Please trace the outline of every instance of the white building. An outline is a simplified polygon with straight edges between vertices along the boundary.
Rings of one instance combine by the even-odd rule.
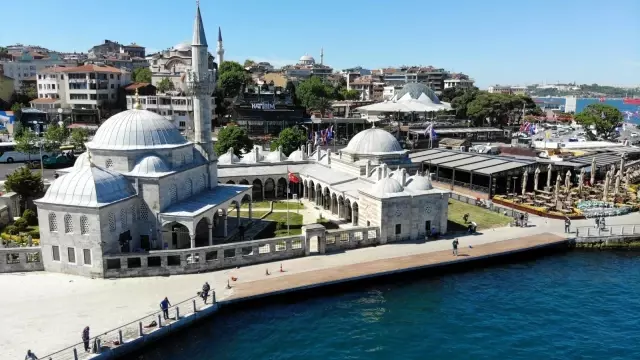
[[[471,89],[474,85],[474,81],[470,79],[447,79],[445,80],[444,81],[444,89],[451,88]]]
[[[163,116],[174,124],[181,131],[193,129],[193,121],[192,117],[193,109],[193,102],[191,96],[174,96],[167,94],[161,94],[152,96],[139,96],[139,103],[142,109],[156,113]],[[126,96],[127,109],[134,109],[136,105],[136,96]],[[215,118],[215,97],[210,97],[211,107],[210,119]]]
[[[316,76],[324,78],[332,74],[333,73],[333,69],[323,63],[324,57],[324,53],[321,49],[321,61],[318,65],[313,57],[307,54],[301,56],[297,64],[284,66],[282,69],[286,76],[290,78],[306,79],[312,76]]]
[[[12,60],[1,60],[0,62],[3,66],[5,75],[14,79],[14,90],[19,91],[22,85],[22,81],[36,76],[38,72],[48,67],[65,64],[64,60],[56,53],[50,53],[48,57],[38,58],[29,53],[25,53],[18,57],[17,57]]]

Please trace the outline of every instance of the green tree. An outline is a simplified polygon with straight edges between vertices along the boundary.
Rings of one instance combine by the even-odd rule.
[[[34,83],[30,82],[23,81],[20,88],[20,93],[28,98],[29,100],[30,101],[38,97],[36,85]]]
[[[282,148],[282,153],[288,156],[294,151],[298,149],[301,145],[305,143],[307,139],[306,134],[304,130],[297,127],[293,127],[289,128],[286,128],[281,131],[277,139],[271,143],[271,150],[273,151],[280,147]]]
[[[219,156],[227,152],[229,148],[233,148],[234,154],[240,157],[242,153],[250,151],[253,147],[253,142],[249,137],[246,131],[242,128],[235,126],[227,126],[219,131],[218,136],[218,140],[215,144],[215,153]]]
[[[160,80],[156,85],[157,91],[160,93],[165,93],[168,91],[174,90],[175,88],[174,84],[170,79],[165,77]]]
[[[239,94],[243,86],[249,82],[250,78],[244,69],[239,63],[232,61],[225,61],[219,66],[218,87],[223,93],[225,98],[233,98]]]
[[[135,82],[151,83],[152,79],[152,74],[149,68],[137,68],[133,70],[132,76],[132,80]]]
[[[19,137],[15,137],[16,146],[15,147],[17,151],[25,153],[29,155],[29,160],[31,160],[31,156],[39,152],[38,142],[37,144],[38,138],[34,132],[27,129],[25,129]]]
[[[14,139],[17,138],[21,137],[24,131],[24,128],[21,122],[19,121],[15,121],[13,127],[13,135]]]
[[[623,122],[623,117],[620,111],[616,108],[612,106],[604,104],[597,103],[588,105],[584,110],[575,116],[575,121],[579,124],[583,126],[588,137],[593,140],[599,137],[607,140],[612,138],[615,132],[614,130],[618,123]],[[589,130],[592,125],[595,128],[596,134],[594,134]]]
[[[255,65],[256,63],[256,62],[250,59],[246,59],[244,62],[244,68],[250,67]]]
[[[343,88],[340,92],[341,95],[344,100],[356,100],[360,99],[360,92],[356,90],[348,90],[345,88]]]
[[[60,147],[65,143],[69,136],[69,132],[67,130],[64,126],[60,126],[54,123],[51,123],[45,132],[44,137],[44,149],[49,152],[54,152],[59,151]]]
[[[70,140],[71,144],[77,149],[85,149],[85,144],[88,140],[88,133],[86,129],[82,128],[76,128],[71,131]]]
[[[455,98],[462,96],[465,92],[465,90],[461,88],[455,87],[451,87],[444,89],[441,94],[438,98],[442,101],[451,103]]]
[[[464,119],[468,118],[467,110],[470,103],[475,100],[475,99],[480,92],[475,90],[471,89],[466,91],[461,95],[456,97],[451,100],[451,106],[455,109],[456,113],[456,117],[459,119]]]
[[[318,77],[313,76],[310,78],[300,83],[297,88],[296,93],[301,105],[309,110],[319,111],[323,117],[325,113],[330,107],[331,100],[334,98],[334,88],[330,85],[325,83]]]
[[[288,80],[286,84],[285,89],[289,94],[291,94],[292,101],[295,106],[299,106],[300,105],[296,92],[296,88],[293,82],[289,80]]]
[[[21,112],[22,108],[26,107],[21,103],[15,103],[11,105],[11,111],[15,113],[13,114],[17,116],[18,111],[19,112]]]
[[[44,190],[44,184],[40,173],[31,171],[26,165],[17,169],[12,173],[7,175],[4,186],[7,191],[12,191],[20,195],[21,205],[20,213],[27,208],[27,201],[41,195]]]

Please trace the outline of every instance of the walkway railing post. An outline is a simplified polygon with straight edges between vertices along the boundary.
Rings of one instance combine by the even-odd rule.
[[[123,343],[123,338],[122,331],[120,328],[118,331],[119,338],[119,342],[121,346]]]
[[[74,360],[78,360],[78,355],[77,350],[78,349],[74,348],[73,349]]]
[[[176,306],[176,320],[179,320],[180,316],[179,309],[180,308]]]
[[[139,322],[139,336],[142,337],[144,335],[143,330],[142,322]]]
[[[216,295],[215,290],[212,290],[212,304],[215,304],[216,302]]]
[[[195,298],[193,301],[192,299],[193,309],[194,315],[197,311],[196,306],[196,303]]]
[[[162,327],[161,316],[162,315],[158,314],[158,328]]]

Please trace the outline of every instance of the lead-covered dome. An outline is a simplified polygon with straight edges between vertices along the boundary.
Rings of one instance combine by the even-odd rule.
[[[88,156],[88,152],[84,152],[77,157],[73,166],[73,169],[76,170],[81,169],[81,168],[90,166],[90,162]]]
[[[136,195],[135,191],[127,179],[121,174],[102,168],[94,166],[90,166],[79,169],[75,169],[53,181],[43,198],[39,199],[38,202],[60,205],[67,205],[89,207],[98,207],[110,204],[130,197]]]
[[[408,178],[406,188],[408,189],[418,191],[427,191],[433,189],[432,183],[429,177],[425,177],[418,172],[417,174]]]
[[[227,152],[223,154],[218,157],[218,164],[223,165],[228,165],[239,162],[240,158],[234,153],[234,149],[232,148],[233,147],[229,148]]]
[[[307,160],[307,156],[306,155],[302,150],[299,149],[294,151],[289,155],[288,160],[291,161],[302,161]]]
[[[180,44],[176,44],[173,48],[174,50],[182,52],[190,51],[191,49],[191,45],[187,43],[178,43]]]
[[[371,191],[372,194],[380,197],[386,194],[399,193],[404,191],[403,186],[396,180],[392,178],[388,177],[384,177],[378,181],[372,186]]]
[[[343,151],[358,154],[373,154],[394,152],[403,151],[402,147],[393,135],[382,129],[372,128],[360,132],[353,137],[349,142],[347,146]]]
[[[118,150],[131,150],[146,149],[169,148],[176,147],[187,144],[186,140],[180,133],[177,127],[162,116],[150,111],[144,110],[129,110],[119,113],[111,117],[100,126],[92,140],[86,146],[91,149]]]
[[[164,173],[171,172],[169,167],[164,160],[157,156],[153,155],[148,155],[138,161],[137,163],[129,174],[132,175],[143,175],[141,176],[152,174]]]
[[[432,103],[436,104],[440,104],[440,100],[432,89],[428,86],[422,83],[411,83],[404,85],[402,89],[398,91],[394,97],[394,100],[400,100],[404,98],[404,100],[413,99],[424,99],[424,97],[428,98]]]

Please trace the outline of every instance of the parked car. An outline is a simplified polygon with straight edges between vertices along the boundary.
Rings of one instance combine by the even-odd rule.
[[[52,156],[44,159],[43,162],[43,166],[46,168],[58,168],[69,167],[73,165],[75,161],[75,157],[69,153],[67,154],[60,154],[56,156]]]

